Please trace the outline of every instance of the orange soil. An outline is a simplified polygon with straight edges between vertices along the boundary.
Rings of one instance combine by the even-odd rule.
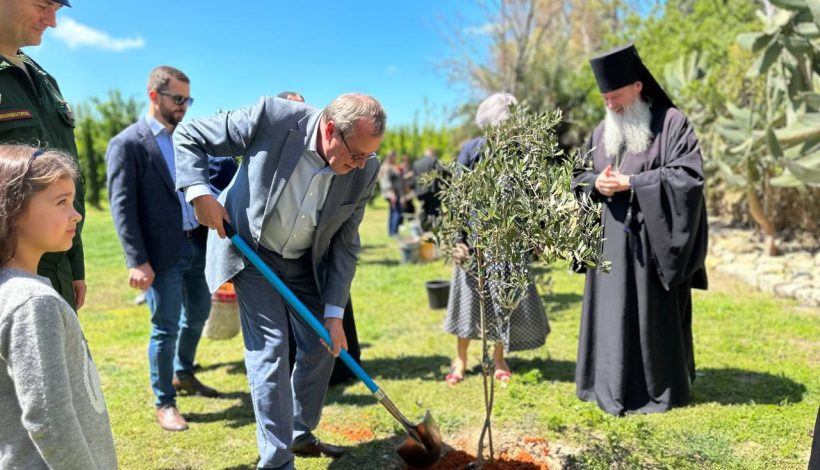
[[[516,446],[500,453],[492,465],[485,463],[483,470],[549,470],[548,465],[540,458],[550,454],[546,439],[539,437],[528,437],[523,438]],[[427,470],[464,470],[477,460],[475,456],[462,450],[453,449]]]
[[[322,429],[345,438],[355,443],[370,441],[374,439],[374,435],[372,431],[366,428],[359,428],[331,425],[323,425],[320,425]]]

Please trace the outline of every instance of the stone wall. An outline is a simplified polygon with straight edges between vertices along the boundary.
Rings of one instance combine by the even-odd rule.
[[[770,257],[763,253],[762,239],[755,231],[731,226],[710,216],[710,244],[707,265],[711,269],[737,277],[753,287],[778,296],[797,299],[803,305],[814,307],[820,306],[820,251],[817,237],[808,236],[805,231],[792,240],[780,243],[780,247],[784,254],[780,256]]]

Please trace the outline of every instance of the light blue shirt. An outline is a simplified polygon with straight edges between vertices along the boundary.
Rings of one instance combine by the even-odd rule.
[[[174,152],[171,133],[160,122],[150,115],[146,115],[145,119],[158,145],[171,176],[172,180],[175,180],[175,167]],[[179,191],[175,192],[180,203],[182,215],[182,224],[183,230],[193,230],[199,226],[194,214],[194,210],[191,204],[185,200],[184,194]]]
[[[262,225],[259,244],[287,259],[296,259],[306,254],[312,246],[316,226],[334,175],[333,170],[318,153],[316,149],[316,137],[319,124],[321,120],[317,119],[316,126],[307,134],[307,145],[274,208]],[[206,185],[193,185],[185,189],[186,199],[190,201],[199,196],[210,193]],[[343,318],[344,307],[326,304],[324,318]]]

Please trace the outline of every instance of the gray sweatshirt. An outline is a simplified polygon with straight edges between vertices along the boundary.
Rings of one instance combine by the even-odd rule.
[[[0,469],[45,469],[109,470],[117,468],[116,454],[107,411],[96,367],[91,357],[76,314],[51,286],[47,278],[12,269],[0,269]]]

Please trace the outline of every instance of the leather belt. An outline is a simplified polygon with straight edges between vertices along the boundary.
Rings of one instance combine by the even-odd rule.
[[[201,225],[197,227],[197,228],[189,230],[184,230],[183,233],[185,237],[190,239],[195,237],[198,231],[199,231],[204,227]]]

